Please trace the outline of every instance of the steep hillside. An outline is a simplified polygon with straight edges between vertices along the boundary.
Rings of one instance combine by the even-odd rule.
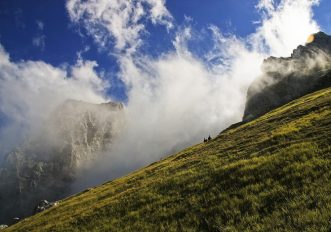
[[[126,176],[60,201],[59,205],[9,227],[6,231],[326,231],[330,231],[331,206],[331,87],[296,100],[246,124],[224,131],[216,138],[210,142],[196,145]]]

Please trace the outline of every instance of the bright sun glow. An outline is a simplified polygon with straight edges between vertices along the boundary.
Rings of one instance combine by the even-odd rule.
[[[314,40],[314,35],[310,35],[307,40],[307,43],[312,43]]]

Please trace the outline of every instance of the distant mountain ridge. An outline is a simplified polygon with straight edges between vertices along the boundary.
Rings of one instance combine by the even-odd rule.
[[[31,138],[22,145],[17,148],[7,155],[4,163],[0,169],[0,220],[5,222],[14,217],[23,217],[31,214],[34,208],[39,201],[45,199],[53,201],[65,196],[70,192],[70,186],[75,179],[77,170],[86,166],[92,161],[96,159],[101,153],[110,147],[114,139],[120,132],[123,126],[123,117],[124,109],[123,104],[110,102],[101,104],[93,104],[80,101],[68,100],[54,110],[42,127],[42,131],[35,137]]]
[[[263,74],[252,83],[248,90],[247,98],[243,120],[249,121],[293,100],[315,91],[331,86],[331,37],[323,32],[319,32],[310,36],[310,41],[304,46],[300,45],[293,51],[290,57],[280,58],[270,57],[263,62],[262,69]]]

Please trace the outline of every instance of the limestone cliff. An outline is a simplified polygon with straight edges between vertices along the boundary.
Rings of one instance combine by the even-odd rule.
[[[87,165],[94,160],[107,149],[111,149],[112,142],[123,126],[123,105],[115,103],[93,104],[78,101],[68,100],[59,106],[53,112],[41,126],[42,130],[34,137],[29,139],[22,145],[7,155],[5,161],[0,170],[0,219],[6,222],[15,216],[23,217],[32,213],[34,207],[41,199],[47,199],[52,201],[64,196],[70,192],[70,185],[75,179],[77,170]]]

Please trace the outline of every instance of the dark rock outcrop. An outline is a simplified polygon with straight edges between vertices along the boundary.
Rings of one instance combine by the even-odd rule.
[[[331,37],[322,32],[311,35],[309,43],[304,46],[300,46],[294,50],[291,56],[286,58],[279,58],[271,57],[265,60],[262,66],[262,70],[263,74],[252,83],[248,90],[246,103],[243,121],[249,121],[293,100],[312,92],[331,86]]]
[[[21,219],[32,214],[35,206],[39,203],[41,199],[47,199],[51,201],[55,201],[71,193],[71,185],[77,176],[78,170],[87,166],[92,162],[107,149],[111,146],[113,140],[120,131],[123,126],[124,113],[122,104],[113,103],[97,104],[92,104],[80,101],[68,100],[55,109],[46,122],[41,122],[41,129],[37,134],[29,138],[21,145],[7,155],[5,161],[0,169],[0,223],[9,223],[11,218],[18,215]]]
[[[36,214],[50,208],[54,206],[57,206],[58,204],[58,202],[50,202],[46,200],[43,200],[39,202],[37,206],[36,206],[34,210],[34,214]]]

